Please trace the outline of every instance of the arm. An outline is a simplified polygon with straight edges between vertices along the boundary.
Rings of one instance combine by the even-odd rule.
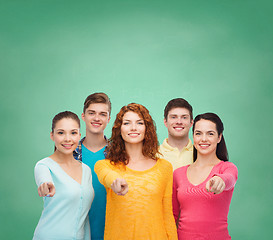
[[[228,162],[224,165],[223,165],[219,172],[220,173],[215,173],[211,179],[206,183],[206,189],[211,192],[213,192],[216,194],[218,194],[224,191],[228,191],[234,188],[236,182],[238,177],[238,172],[237,167],[232,163]]]
[[[111,189],[118,195],[125,195],[128,191],[128,185],[125,179],[122,179],[118,173],[114,170],[115,166],[111,164],[108,160],[99,160],[95,165],[94,170],[96,173],[100,182],[104,185],[106,189],[112,188]]]
[[[169,165],[169,167],[167,171],[166,170],[168,180],[167,181],[166,187],[163,198],[163,209],[164,223],[167,233],[168,239],[171,240],[177,240],[177,232],[173,214],[172,207],[172,199],[173,179],[173,170],[171,165]]]
[[[49,168],[45,165],[41,163],[38,162],[36,165],[34,170],[35,180],[38,187],[38,193],[40,197],[48,196],[49,197],[53,197],[55,193],[55,187],[53,183],[52,176],[51,176]]]
[[[180,207],[179,202],[177,196],[177,188],[178,188],[176,180],[176,172],[174,172],[173,179],[173,192],[172,199],[173,209],[173,213],[175,220],[176,224],[176,226],[179,220]]]

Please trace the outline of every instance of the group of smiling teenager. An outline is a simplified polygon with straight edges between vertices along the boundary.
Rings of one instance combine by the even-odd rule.
[[[164,109],[164,123],[168,130],[168,136],[159,147],[155,124],[149,112],[143,105],[132,103],[122,107],[116,117],[112,130],[111,138],[107,139],[104,134],[104,130],[109,122],[111,111],[111,103],[109,97],[104,93],[95,93],[88,96],[85,101],[81,117],[86,126],[86,136],[81,139],[80,128],[80,121],[77,115],[69,111],[62,112],[53,117],[50,138],[55,142],[55,150],[52,155],[39,161],[36,165],[34,172],[39,194],[44,200],[44,209],[34,233],[34,240],[103,240],[162,240],[169,239],[173,240],[208,239],[226,240],[231,238],[228,232],[227,221],[229,207],[238,173],[235,165],[228,161],[228,155],[223,134],[224,127],[220,118],[215,113],[208,113],[197,115],[193,121],[192,107],[185,99],[179,98],[170,100]],[[189,129],[193,127],[193,145],[189,137]]]

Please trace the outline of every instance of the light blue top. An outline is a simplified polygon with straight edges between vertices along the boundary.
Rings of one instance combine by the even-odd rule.
[[[105,152],[105,147],[96,152],[93,152],[89,150],[82,144],[82,162],[89,166],[91,170],[92,174],[93,186],[95,192],[95,196],[89,213],[89,217],[91,232],[91,239],[94,240],[103,240],[104,238],[105,215],[106,207],[106,192],[105,188],[99,181],[95,172],[94,171],[94,167],[95,163],[99,160],[105,159],[104,150]]]
[[[89,221],[87,215],[94,197],[94,191],[92,185],[92,178],[90,168],[83,164],[82,165],[82,179],[80,184],[67,174],[60,166],[60,165],[50,158],[44,158],[37,163],[34,171],[36,184],[39,186],[45,182],[53,182],[56,192],[53,197],[44,197],[44,208],[38,224],[35,230],[33,240],[90,240],[90,232]]]

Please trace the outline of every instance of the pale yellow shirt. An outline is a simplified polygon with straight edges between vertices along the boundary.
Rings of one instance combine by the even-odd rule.
[[[193,163],[193,145],[190,139],[188,143],[180,152],[178,148],[170,146],[167,141],[167,137],[160,146],[159,148],[159,152],[163,155],[159,157],[166,159],[172,164],[174,170],[180,167],[185,166],[189,164]]]

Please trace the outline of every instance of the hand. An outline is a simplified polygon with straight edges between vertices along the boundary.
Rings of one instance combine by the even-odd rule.
[[[225,188],[225,183],[222,178],[219,177],[219,176],[215,176],[208,180],[208,182],[206,184],[206,190],[209,192],[213,192],[215,194],[219,194],[223,192]]]
[[[118,179],[115,179],[111,185],[111,189],[118,195],[124,196],[128,191],[128,185],[125,179],[121,179],[117,178]]]
[[[42,184],[38,187],[38,193],[40,197],[45,197],[45,196],[49,197],[53,197],[55,193],[55,187],[53,183],[51,182],[46,182]]]

